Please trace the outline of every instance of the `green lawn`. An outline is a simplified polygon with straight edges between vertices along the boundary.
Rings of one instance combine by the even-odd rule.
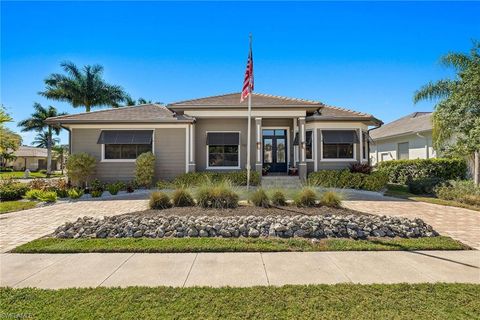
[[[0,179],[10,178],[19,179],[23,179],[24,177],[24,171],[16,171],[12,172],[0,172]],[[46,178],[46,175],[42,173],[38,172],[31,172],[30,175],[31,178]],[[49,177],[51,178],[64,176],[60,173],[51,173],[53,174]]]
[[[36,206],[37,202],[33,201],[27,201],[29,202],[23,201],[3,201],[5,202],[0,202],[0,214],[17,211],[28,209],[32,208]]]
[[[366,285],[350,284],[240,288],[179,288],[165,287],[149,288],[141,287],[44,290],[28,288],[23,289],[0,288],[0,315],[6,318],[50,319],[359,319],[478,319],[480,312],[480,285],[466,284],[439,284],[420,284]]]
[[[416,195],[408,192],[407,186],[402,185],[398,185],[388,184],[387,187],[387,192],[384,192],[386,196],[396,197],[400,198],[407,199],[414,201],[425,202],[434,204],[464,208],[477,211],[480,211],[480,207],[470,205],[455,201],[447,200],[440,199],[432,196],[426,196]]]
[[[142,238],[77,239],[44,238],[35,240],[14,249],[14,253],[69,253],[92,252],[214,252],[277,252],[300,251],[374,251],[397,250],[458,250],[469,249],[465,245],[448,237],[440,236],[432,238],[400,239],[402,238],[388,239],[377,239],[373,238],[368,240],[336,239],[323,239],[315,243],[306,239],[253,238],[228,239],[218,238],[166,238],[162,239]]]

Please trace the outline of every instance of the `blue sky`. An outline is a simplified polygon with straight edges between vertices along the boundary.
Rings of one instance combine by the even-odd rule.
[[[336,2],[332,3],[254,2],[243,3],[231,2],[174,2],[1,2],[1,101],[17,122],[29,116],[33,102],[55,106],[61,111],[71,113],[82,112],[64,103],[47,100],[36,94],[44,88],[43,80],[51,73],[60,71],[60,61],[69,60],[80,66],[99,63],[105,67],[105,79],[112,83],[120,85],[134,98],[142,97],[165,103],[186,99],[240,91],[248,49],[248,33],[252,31],[254,39],[255,87],[257,92],[318,100],[324,103],[370,113],[387,122],[412,112],[432,110],[433,103],[412,104],[412,95],[423,83],[452,75],[437,63],[439,56],[450,51],[469,51],[472,39],[480,39],[480,3],[468,2],[404,2]],[[35,135],[23,134],[25,144],[29,144]],[[63,144],[68,141],[65,131],[61,136]],[[14,123],[9,123],[10,128],[19,131]]]

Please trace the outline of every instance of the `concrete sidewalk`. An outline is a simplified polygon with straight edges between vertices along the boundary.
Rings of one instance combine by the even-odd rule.
[[[391,252],[345,252],[235,253],[135,254],[130,253],[52,254],[0,254],[0,286],[52,288],[115,286],[173,286],[177,287],[194,286],[241,286],[301,284],[330,284],[346,282],[357,283],[396,283],[449,282],[480,283],[480,251],[437,251]]]

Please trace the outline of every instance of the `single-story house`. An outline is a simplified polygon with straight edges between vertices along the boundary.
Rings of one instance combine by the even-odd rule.
[[[14,152],[15,160],[7,162],[7,167],[11,167],[15,170],[23,171],[27,169],[31,171],[46,170],[47,166],[47,148],[40,148],[29,146],[21,146]],[[58,165],[56,160],[52,159],[52,170],[57,170]]]
[[[246,168],[247,149],[247,102],[240,103],[240,92],[172,103],[168,105],[148,104],[50,118],[46,122],[59,124],[70,132],[70,153],[86,152],[98,159],[96,177],[102,180],[128,180],[134,178],[135,160],[138,155],[151,150],[156,156],[156,179],[170,179],[184,172],[241,170]],[[338,169],[348,167],[351,163],[368,162],[368,143],[367,132],[370,126],[380,126],[382,122],[369,114],[326,105],[320,102],[255,93],[252,96],[251,145],[251,169],[261,172],[264,167],[270,172],[287,174],[294,166],[302,179],[310,172],[325,169]]]
[[[427,159],[436,157],[436,152],[433,147],[432,138],[432,112],[415,112],[406,116],[396,120],[383,126],[370,131],[370,136],[373,142],[370,146],[370,161],[373,165],[379,162],[391,160],[412,159]]]

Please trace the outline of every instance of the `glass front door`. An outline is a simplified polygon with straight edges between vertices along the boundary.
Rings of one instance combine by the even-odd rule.
[[[263,164],[264,168],[268,168],[269,172],[287,172],[287,134],[286,130],[282,129],[264,129],[262,133],[263,139]]]

